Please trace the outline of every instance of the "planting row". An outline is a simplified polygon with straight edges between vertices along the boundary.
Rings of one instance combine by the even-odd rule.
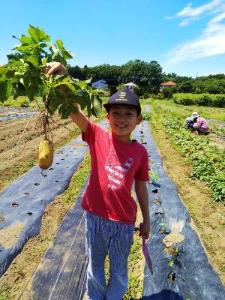
[[[175,143],[183,154],[185,156],[192,162],[193,170],[191,176],[205,182],[209,185],[212,190],[214,199],[217,201],[225,201],[225,152],[220,150],[216,147],[209,144],[209,138],[202,136],[195,136],[190,132],[186,130],[183,126],[182,119],[181,121],[178,117],[168,116],[164,118],[164,122],[166,133],[170,135]]]

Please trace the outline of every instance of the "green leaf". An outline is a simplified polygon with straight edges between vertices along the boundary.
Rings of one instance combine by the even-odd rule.
[[[66,103],[62,104],[59,108],[59,114],[60,114],[62,119],[65,119],[69,117],[72,112],[77,112],[77,108],[72,105],[69,103]]]
[[[37,27],[30,25],[28,29],[27,35],[23,35],[17,40],[21,43],[14,48],[14,52],[8,55],[8,62],[4,67],[0,65],[0,99],[4,101],[6,99],[11,95],[15,98],[20,95],[24,95],[28,97],[29,101],[33,101],[36,96],[38,96],[45,100],[48,99],[47,108],[52,115],[58,108],[63,119],[69,116],[71,112],[76,111],[73,103],[79,103],[82,109],[87,107],[88,114],[96,114],[100,106],[96,96],[98,92],[88,87],[90,80],[86,81],[78,81],[67,76],[61,75],[55,75],[48,78],[43,74],[43,68],[47,62],[50,62],[54,60],[62,63],[65,65],[67,64],[66,60],[72,58],[72,54],[64,47],[63,41],[57,39],[54,44],[50,45],[50,38],[44,31]]]
[[[59,105],[63,103],[63,99],[59,92],[58,92],[54,89],[52,89],[48,97],[48,110],[51,115],[56,111],[59,106]]]
[[[14,87],[14,98],[16,98],[20,96],[26,96],[26,91],[24,86],[21,82],[17,82]]]
[[[6,66],[0,66],[0,75],[1,77],[5,76],[5,75],[7,71],[7,70]]]
[[[62,51],[66,50],[65,49],[62,41],[60,40],[56,40],[56,45],[57,45],[59,50]]]
[[[62,41],[60,40],[56,40],[56,44],[61,54],[65,60],[73,58],[73,56],[70,52],[66,50],[64,46]]]
[[[41,61],[43,66],[45,66],[47,64],[48,60],[47,56],[46,58],[45,56],[44,59],[43,57]]]
[[[70,95],[75,93],[76,92],[75,88],[72,83],[66,80],[64,80],[62,81],[57,83],[53,85],[53,88],[58,88],[58,89],[62,96],[70,96]]]
[[[91,104],[92,103],[87,103],[87,112],[89,117],[90,117],[92,113]]]
[[[90,78],[84,81],[88,84],[91,83],[92,79],[93,78]]]
[[[29,62],[33,65],[37,67],[38,67],[39,63],[38,57],[36,56],[31,56],[27,57],[27,62]]]
[[[13,90],[13,86],[11,81],[7,81],[7,85],[6,94],[7,98],[12,95]]]
[[[30,53],[31,55],[34,50],[31,48],[34,48],[34,44],[30,45],[26,45],[22,44],[22,45],[17,46],[12,49],[23,53],[24,54],[28,54]]]
[[[94,97],[94,105],[100,108],[102,108],[102,101],[98,95]]]
[[[75,94],[74,97],[75,101],[80,104],[82,110],[83,109],[87,106],[88,107],[89,105],[89,113],[91,109],[91,104],[89,95],[87,91],[82,90],[78,90]]]
[[[3,101],[7,100],[12,93],[13,89],[12,83],[9,81],[4,80],[0,81],[0,101],[5,102]]]
[[[26,44],[32,44],[33,42],[33,40],[28,36],[22,35],[20,39],[19,39],[21,43]]]
[[[49,41],[50,39],[50,38],[44,31],[37,27],[35,27],[31,25],[30,25],[28,29],[28,32],[32,40],[37,43],[43,41]]]
[[[76,83],[81,89],[86,89],[88,84],[87,83],[85,80],[84,81],[80,81]]]
[[[174,261],[173,260],[169,260],[168,262],[168,266],[172,268],[174,265]]]
[[[95,116],[96,118],[98,114],[98,110],[94,107],[92,107],[91,110],[91,114]]]

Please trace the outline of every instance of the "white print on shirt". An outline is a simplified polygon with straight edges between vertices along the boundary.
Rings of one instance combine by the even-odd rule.
[[[108,180],[108,188],[114,190],[120,187],[127,173],[133,164],[134,160],[134,159],[130,157],[121,165],[118,158],[116,153],[113,147],[111,147],[105,166],[105,168]]]

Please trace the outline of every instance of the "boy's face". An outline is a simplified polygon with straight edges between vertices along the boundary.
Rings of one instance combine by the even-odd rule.
[[[109,112],[107,116],[108,119],[110,124],[111,129],[113,134],[124,139],[125,140],[129,140],[131,132],[135,129],[136,125],[140,124],[141,120],[142,122],[142,117],[137,115],[137,111],[134,107],[130,106],[122,105],[114,105],[109,108]]]

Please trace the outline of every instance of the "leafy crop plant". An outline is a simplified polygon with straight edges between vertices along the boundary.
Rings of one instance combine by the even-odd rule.
[[[68,75],[62,75],[46,76],[46,64],[55,61],[67,66],[67,60],[73,57],[71,53],[65,49],[63,42],[58,40],[51,44],[50,37],[44,31],[37,27],[30,25],[28,29],[27,35],[23,35],[19,38],[13,36],[19,43],[8,56],[8,62],[4,65],[0,66],[0,101],[4,102],[11,96],[16,99],[19,96],[27,96],[30,102],[35,101],[41,112],[41,122],[43,130],[44,139],[41,143],[46,145],[44,141],[48,142],[49,147],[38,147],[43,150],[38,152],[42,158],[42,162],[39,162],[40,167],[45,166],[45,168],[49,167],[52,160],[48,158],[53,155],[52,138],[49,125],[51,121],[51,117],[57,110],[62,119],[68,118],[71,113],[76,112],[77,108],[74,104],[78,103],[82,109],[86,108],[89,115],[97,115],[98,110],[101,106],[101,101],[99,95],[99,91],[90,87],[90,80],[82,81],[72,78]],[[42,99],[43,105],[40,106],[37,101],[37,96]],[[45,154],[43,149],[49,150]]]

